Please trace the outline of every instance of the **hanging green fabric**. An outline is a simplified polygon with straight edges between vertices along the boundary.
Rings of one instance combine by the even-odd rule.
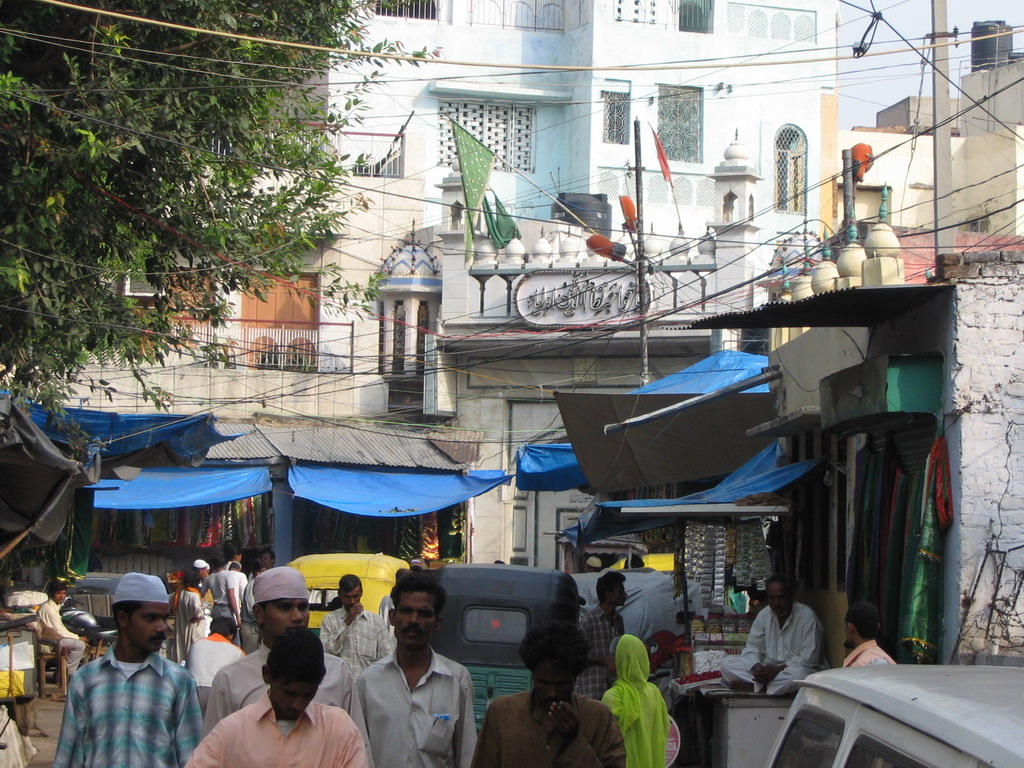
[[[474,232],[473,217],[474,211],[480,209],[489,181],[496,157],[492,151],[454,120],[449,119],[458,159],[464,194],[465,208],[465,223],[464,230],[465,256],[467,264],[472,260],[474,251]]]
[[[493,193],[495,204],[493,212],[485,195],[482,202],[487,232],[496,250],[502,249],[514,238],[520,238],[521,234],[514,220],[507,212],[497,195]]]
[[[49,576],[74,581],[81,579],[86,575],[88,569],[92,529],[93,510],[92,497],[94,492],[82,489],[75,492],[73,499],[73,507],[66,524],[57,540],[47,548],[47,571]]]
[[[919,492],[907,541],[904,569],[903,598],[901,602],[900,643],[897,659],[898,663],[936,664],[939,660],[938,655],[942,616],[942,560],[944,543],[941,534],[936,498],[942,498],[943,491],[938,486],[937,463],[941,458],[933,448],[924,477],[919,483]]]

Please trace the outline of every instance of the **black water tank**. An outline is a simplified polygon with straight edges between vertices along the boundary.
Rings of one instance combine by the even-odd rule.
[[[981,40],[975,38],[1011,31],[1011,27],[1002,20],[974,22],[972,27],[971,60],[971,67],[972,71],[995,68],[1009,61],[1012,50],[1012,35],[1007,34],[1000,37]]]
[[[580,226],[580,220],[587,229],[608,236],[612,234],[612,206],[608,202],[606,194],[567,193],[558,193],[559,203],[552,203],[552,219],[573,225]]]

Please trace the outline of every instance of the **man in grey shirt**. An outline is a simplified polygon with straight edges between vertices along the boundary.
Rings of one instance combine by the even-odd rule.
[[[441,614],[446,598],[444,590],[430,575],[414,573],[401,579],[392,590],[391,596],[395,606],[389,613],[390,624],[395,628],[396,650],[366,669],[357,679],[357,690],[377,768],[469,768],[476,742],[473,706],[474,690],[468,671],[461,665],[434,652],[430,646],[433,633],[441,625]]]

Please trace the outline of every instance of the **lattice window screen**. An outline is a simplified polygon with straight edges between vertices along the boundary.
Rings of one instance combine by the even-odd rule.
[[[606,171],[601,174],[599,181],[599,192],[608,195],[609,198],[614,200],[620,196],[620,183],[618,175],[610,171]]]
[[[451,166],[457,154],[448,117],[453,118],[507,163],[524,172],[533,172],[533,155],[532,151],[535,116],[534,107],[511,104],[443,101],[439,103],[440,148],[438,165]]]
[[[630,93],[608,91],[602,91],[602,97],[604,102],[603,127],[603,142],[613,144],[629,144]]]
[[[658,129],[667,157],[671,160],[695,163],[702,161],[703,138],[702,90],[698,88],[667,86],[660,86],[659,90],[658,103]]]
[[[802,213],[806,210],[807,168],[808,145],[804,132],[795,125],[788,124],[781,127],[776,135],[775,144],[775,209],[782,211]]]

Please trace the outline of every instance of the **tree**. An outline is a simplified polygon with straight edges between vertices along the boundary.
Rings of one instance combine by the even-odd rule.
[[[292,280],[301,270],[302,258],[322,236],[339,230],[339,194],[346,176],[343,162],[324,140],[324,126],[339,128],[353,119],[361,91],[377,73],[358,75],[341,116],[333,114],[313,83],[338,62],[356,71],[380,65],[375,60],[206,34],[195,30],[217,30],[266,39],[382,54],[394,48],[385,42],[370,48],[363,38],[361,10],[347,0],[294,0],[283,6],[273,0],[133,0],[132,16],[188,26],[182,30],[54,6],[38,0],[17,0],[0,4],[0,24],[9,31],[0,38],[0,313],[0,385],[55,408],[77,383],[103,388],[85,373],[93,359],[130,370],[145,383],[142,368],[162,363],[171,351],[218,354],[191,342],[185,320],[220,325],[231,313],[225,297],[230,290],[260,296],[273,281]],[[157,291],[145,306],[118,290],[127,275],[142,275]],[[362,299],[368,294],[334,274],[323,280],[322,295]],[[158,403],[162,393],[150,386],[146,393]]]

